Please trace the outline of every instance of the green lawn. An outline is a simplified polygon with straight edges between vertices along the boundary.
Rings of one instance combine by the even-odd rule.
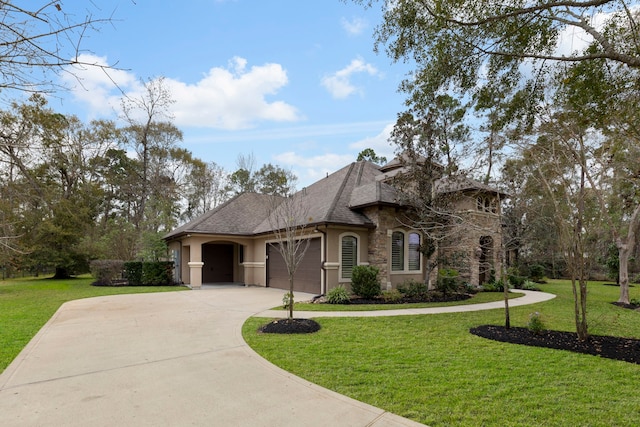
[[[174,286],[154,287],[96,287],[89,285],[94,279],[87,277],[66,280],[54,280],[43,278],[16,279],[0,280],[0,373],[4,370],[31,339],[50,318],[64,302],[89,297],[119,294],[158,292],[182,290],[187,288]]]
[[[250,318],[243,327],[244,338],[259,353],[277,365],[312,382],[392,412],[432,426],[634,426],[640,424],[640,365],[562,351],[495,342],[469,334],[468,328],[483,324],[504,324],[503,309],[482,312],[373,318],[316,318],[323,328],[316,334],[288,336],[256,333],[257,328],[268,319]],[[640,338],[640,313],[615,307],[611,302],[617,300],[619,288],[592,282],[589,286],[589,320],[591,333]],[[563,280],[541,286],[542,290],[556,294],[557,298],[543,303],[511,309],[512,326],[525,326],[530,313],[538,310],[550,329],[574,331],[571,285]],[[640,289],[631,288],[631,298],[640,298]]]

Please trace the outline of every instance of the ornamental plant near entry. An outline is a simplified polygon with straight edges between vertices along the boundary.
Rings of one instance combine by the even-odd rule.
[[[380,282],[378,279],[379,268],[372,266],[355,266],[352,271],[352,282],[351,284],[353,293],[365,299],[372,299],[381,294]]]

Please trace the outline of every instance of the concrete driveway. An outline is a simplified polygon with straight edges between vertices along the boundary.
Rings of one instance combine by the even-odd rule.
[[[319,387],[281,370],[260,357],[247,346],[241,336],[241,326],[248,317],[281,303],[283,291],[275,289],[228,286],[195,291],[115,296],[72,301],[63,305],[0,377],[0,425],[5,426],[367,426],[415,426],[419,424]]]

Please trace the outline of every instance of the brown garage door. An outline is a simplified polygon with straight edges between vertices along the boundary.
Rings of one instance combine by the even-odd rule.
[[[312,239],[303,259],[298,267],[294,276],[294,291],[305,292],[315,294],[321,294],[321,238]],[[289,289],[288,275],[286,265],[282,256],[276,247],[268,244],[267,247],[268,260],[267,267],[267,286],[287,290]]]

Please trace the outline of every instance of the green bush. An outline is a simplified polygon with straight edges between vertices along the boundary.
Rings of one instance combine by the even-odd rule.
[[[529,266],[529,279],[534,282],[540,282],[544,279],[545,270],[544,266],[540,264],[533,264]]]
[[[404,297],[405,295],[398,290],[396,289],[391,289],[393,290],[384,291],[381,293],[381,297],[384,302],[389,303],[395,303],[401,301]]]
[[[282,300],[283,309],[284,309],[288,310],[293,301],[292,294],[289,292],[288,292],[284,294]]]
[[[335,287],[328,291],[326,295],[326,299],[327,303],[334,304],[348,304],[350,301],[350,296],[348,290],[342,285],[338,285],[340,286]]]
[[[507,272],[507,277],[509,284],[513,287],[517,289],[521,289],[523,285],[526,280],[526,277],[521,275],[519,269],[515,267],[510,267]]]
[[[529,323],[528,321],[527,327],[531,332],[535,334],[539,334],[543,332],[546,328],[544,323],[539,312],[535,312],[530,314],[529,319]]]
[[[104,286],[111,286],[114,280],[122,278],[123,273],[124,261],[120,260],[95,260],[90,262],[90,269],[92,276],[96,279],[93,285]]]
[[[125,277],[131,286],[162,286],[175,285],[173,277],[173,262],[169,261],[143,262],[134,261],[132,262],[126,262],[124,265]]]
[[[486,292],[504,292],[504,286],[503,281],[499,280],[497,281],[489,282],[482,285],[482,290]]]
[[[436,289],[446,296],[448,293],[455,292],[459,285],[459,275],[457,270],[453,269],[442,269],[438,271],[438,277],[436,283]]]
[[[528,280],[526,281],[525,281],[520,289],[527,290],[536,291],[540,291],[540,289],[536,283]]]
[[[405,281],[398,285],[397,290],[401,293],[408,298],[416,298],[420,297],[424,295],[428,292],[428,288],[427,284],[418,281],[413,279],[405,280]]]
[[[366,299],[371,299],[381,294],[380,284],[378,278],[379,268],[372,266],[355,266],[352,271],[352,282],[351,287],[354,294]]]

